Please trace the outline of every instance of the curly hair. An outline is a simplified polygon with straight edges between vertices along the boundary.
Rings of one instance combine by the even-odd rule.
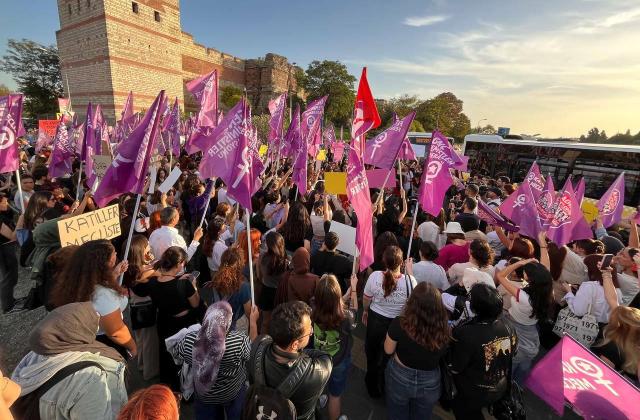
[[[451,340],[451,333],[448,323],[448,318],[447,311],[443,304],[440,291],[428,282],[420,282],[413,290],[405,306],[403,315],[400,319],[400,325],[410,338],[423,347],[431,351],[436,351],[448,345]]]
[[[480,268],[488,267],[488,266],[492,265],[494,257],[494,253],[487,241],[480,239],[476,239],[471,242],[469,250],[470,254],[478,264]]]
[[[56,279],[56,285],[52,288],[50,302],[55,308],[70,303],[90,301],[97,285],[112,289],[124,296],[126,290],[118,284],[117,280],[113,274],[113,268],[110,264],[111,256],[115,253],[115,249],[109,240],[94,240],[82,244],[73,255],[63,271]]]
[[[386,268],[384,275],[383,283],[384,297],[388,296],[396,289],[397,283],[392,271],[401,266],[402,262],[402,250],[397,246],[390,246],[384,251],[383,258],[383,262]]]
[[[207,286],[215,288],[222,296],[229,296],[238,291],[244,280],[242,272],[245,262],[240,249],[236,247],[230,247],[222,253],[221,258],[220,266],[214,277],[212,282]]]
[[[345,305],[342,299],[341,289],[336,277],[332,274],[324,274],[320,279],[316,287],[314,296],[315,306],[312,315],[312,321],[320,326],[324,330],[334,330],[338,329],[343,321],[346,317],[345,310]]]

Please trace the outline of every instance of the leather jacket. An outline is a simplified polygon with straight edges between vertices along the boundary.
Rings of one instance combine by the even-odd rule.
[[[321,394],[329,379],[332,368],[331,356],[324,352],[317,350],[307,349],[298,354],[286,353],[276,348],[274,344],[269,344],[264,357],[264,369],[266,380],[266,384],[270,387],[276,388],[287,376],[291,371],[294,362],[300,357],[311,358],[312,362],[311,366],[290,399],[296,408],[298,420],[315,420],[315,408]],[[283,364],[276,361],[275,352],[282,358],[288,358],[290,362]],[[267,336],[261,336],[254,342],[252,347],[256,346],[263,340],[272,340]],[[249,368],[249,382],[254,383],[253,369]],[[253,363],[254,351],[252,351],[249,366]]]

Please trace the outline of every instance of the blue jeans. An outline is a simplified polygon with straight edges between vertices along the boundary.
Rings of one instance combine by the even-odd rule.
[[[387,365],[385,372],[386,400],[388,419],[395,420],[417,420],[430,419],[435,403],[440,399],[440,384],[441,380],[439,367],[434,370],[426,371],[409,368],[400,364],[392,357]]]
[[[217,419],[224,420],[226,415],[226,420],[236,420],[241,418],[243,406],[244,405],[246,390],[246,386],[243,385],[235,399],[223,404],[207,404],[200,402],[196,395],[195,404],[195,416],[196,420],[215,420]]]

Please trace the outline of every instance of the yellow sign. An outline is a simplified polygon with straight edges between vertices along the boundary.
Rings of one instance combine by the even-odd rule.
[[[111,239],[121,235],[118,205],[116,204],[94,211],[70,218],[64,219],[58,221],[58,227],[61,245],[63,247],[71,245],[81,245],[86,242],[99,239]]]
[[[268,148],[268,146],[263,144],[263,145],[260,146],[259,150],[259,154],[262,158],[263,157],[266,155]]]
[[[319,161],[325,161],[327,153],[325,149],[320,149],[316,157],[316,160]]]
[[[592,202],[584,200],[581,207],[582,211],[587,222],[592,223],[596,218],[599,212],[598,209]]]
[[[347,172],[327,172],[324,174],[325,184],[325,191],[330,194],[346,194],[346,186]]]

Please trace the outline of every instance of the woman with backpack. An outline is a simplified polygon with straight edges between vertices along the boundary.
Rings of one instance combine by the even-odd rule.
[[[386,268],[386,271],[374,271],[368,278],[364,289],[362,322],[367,328],[365,342],[365,351],[367,359],[367,371],[365,377],[368,393],[373,398],[380,398],[384,389],[384,373],[388,358],[384,355],[383,344],[389,326],[394,318],[400,315],[405,304],[416,282],[410,271],[406,274],[402,274],[402,250],[396,246],[390,246],[383,252],[383,263]]]
[[[330,420],[340,419],[341,413],[341,396],[344,392],[351,365],[351,350],[353,342],[352,332],[356,324],[355,313],[348,309],[341,294],[341,289],[336,277],[331,274],[325,274],[320,279],[314,293],[315,305],[312,316],[314,335],[314,348],[326,352],[332,356],[333,366],[328,384],[328,408]]]
[[[440,396],[440,388],[441,374],[439,366],[441,358],[445,355],[451,339],[447,312],[443,304],[439,290],[429,283],[421,282],[412,292],[406,304],[403,314],[392,321],[387,334],[384,345],[385,354],[392,356],[385,373],[387,411],[389,419],[429,419],[435,404]]]

